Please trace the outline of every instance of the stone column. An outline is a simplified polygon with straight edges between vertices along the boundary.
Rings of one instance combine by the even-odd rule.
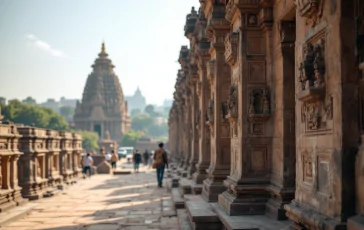
[[[208,123],[210,124],[211,144],[211,160],[209,168],[207,169],[208,177],[204,182],[203,190],[202,194],[206,201],[212,202],[217,201],[218,195],[224,191],[223,180],[229,175],[230,169],[230,126],[228,121],[224,119],[223,111],[223,107],[227,100],[230,81],[230,69],[225,61],[224,52],[224,38],[230,28],[229,22],[225,20],[224,16],[225,8],[223,5],[214,5],[211,13],[208,17],[207,25],[208,25],[207,31],[210,31],[209,38],[212,44],[210,51],[211,59],[209,62],[210,74],[211,93],[209,107],[210,110]]]
[[[210,55],[205,53],[205,56],[201,53],[202,55],[199,60],[199,83],[198,81],[199,101],[198,125],[199,139],[199,160],[196,166],[197,167],[196,172],[193,176],[193,180],[194,180],[196,184],[202,184],[203,180],[207,179],[207,173],[206,171],[210,164],[211,155],[210,148],[211,143],[210,142],[210,131],[209,126],[206,122],[206,118],[208,106],[207,107],[210,96],[210,85],[208,79],[207,81],[206,65]]]
[[[191,140],[191,157],[189,166],[188,175],[192,177],[192,176],[196,171],[196,165],[199,160],[199,135],[197,127],[197,120],[199,108],[198,103],[198,98],[197,94],[196,87],[198,76],[196,72],[192,72],[194,73],[191,73],[190,85],[191,93],[191,111],[190,115],[191,119],[191,123],[190,125],[192,133]]]
[[[294,229],[334,229],[345,228],[347,218],[355,214],[355,158],[360,134],[358,118],[358,89],[359,77],[355,53],[355,25],[353,17],[354,7],[354,1],[342,1],[333,9],[331,2],[321,1],[318,7],[308,4],[298,4],[296,18],[296,85],[295,89],[296,99],[296,182],[295,200],[290,204],[285,206],[288,216],[293,222]],[[313,14],[307,14],[303,12],[313,12]],[[353,229],[363,229],[359,227]]]

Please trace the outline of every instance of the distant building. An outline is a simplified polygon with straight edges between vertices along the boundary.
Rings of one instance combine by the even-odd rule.
[[[7,98],[1,97],[0,98],[0,104],[6,105],[7,100],[5,99]]]
[[[102,44],[102,49],[95,62],[92,66],[93,69],[92,73],[88,76],[84,90],[82,100],[81,102],[77,101],[75,114],[74,117],[74,122],[76,129],[92,131],[97,132],[102,140],[106,138],[119,141],[124,133],[130,130],[131,126],[131,120],[128,111],[128,105],[124,98],[123,92],[118,77],[114,72],[114,67],[106,52],[104,44]]]
[[[139,88],[140,87],[138,87],[133,96],[127,96],[125,97],[128,103],[129,111],[131,111],[135,109],[139,109],[142,113],[143,112],[146,106],[146,100],[144,96],[142,94]]]
[[[78,99],[66,99],[65,97],[61,97],[59,102],[60,106],[60,107],[67,106],[71,107],[76,108],[76,106]]]
[[[39,104],[40,106],[52,109],[56,112],[59,113],[59,102],[58,102],[54,99],[47,99],[47,101],[43,103]]]

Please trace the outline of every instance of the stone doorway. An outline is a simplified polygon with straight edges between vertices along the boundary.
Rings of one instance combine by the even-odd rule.
[[[101,124],[94,124],[93,131],[94,129],[94,132],[98,133],[99,137],[101,137],[102,133],[102,128]]]

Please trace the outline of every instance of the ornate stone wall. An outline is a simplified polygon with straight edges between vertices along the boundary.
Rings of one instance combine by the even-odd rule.
[[[190,71],[184,71],[184,79],[191,81],[196,94],[187,97],[180,80],[176,84],[177,95],[172,110],[181,109],[180,98],[198,99],[198,108],[185,112],[184,116],[191,116],[197,132],[192,132],[192,139],[199,138],[197,177],[209,165],[207,178],[203,182],[203,194],[207,201],[214,201],[219,194],[219,205],[230,215],[267,215],[278,221],[289,217],[293,222],[292,227],[296,229],[322,229],[346,226],[349,216],[349,229],[358,229],[363,218],[362,175],[362,146],[358,149],[364,125],[363,94],[363,56],[364,39],[363,6],[360,0],[338,1],[310,0],[282,1],[254,0],[250,1],[236,0],[202,1],[197,20],[187,20],[185,30],[190,41]],[[203,55],[205,49],[199,49],[199,44],[210,42],[209,55]],[[193,147],[193,155],[184,152],[183,157],[192,157],[195,164],[197,154]],[[187,138],[185,133],[175,130],[176,139]],[[197,62],[199,79],[194,82],[194,66]],[[170,120],[170,124],[183,121]],[[191,18],[192,12],[186,18]]]

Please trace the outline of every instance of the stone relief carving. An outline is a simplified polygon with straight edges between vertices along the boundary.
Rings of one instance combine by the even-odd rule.
[[[270,118],[270,100],[269,93],[268,89],[260,88],[257,89],[250,89],[249,98],[250,96],[249,106],[249,110],[248,108],[249,114],[249,119],[255,121],[264,121]]]
[[[310,102],[324,99],[326,89],[325,84],[325,68],[326,70],[324,55],[325,52],[324,49],[325,44],[322,38],[319,43],[314,45],[310,42],[306,42],[303,48],[303,59],[300,64],[299,71],[299,81],[301,84],[301,90],[298,96],[298,99],[305,102]]]
[[[229,118],[237,118],[238,114],[238,89],[236,84],[231,84],[229,88],[229,95],[227,103],[228,109],[228,114]]]
[[[296,6],[300,15],[306,18],[306,24],[310,24],[313,28],[317,23],[318,21],[322,16],[323,12],[323,8],[325,1],[326,0],[294,0],[294,3]]]
[[[253,14],[249,14],[251,15],[248,15],[247,22],[248,26],[257,26],[258,24],[258,20],[257,15]]]
[[[319,114],[317,106],[314,104],[309,104],[311,105],[307,105],[307,125],[309,130],[315,130],[319,129],[321,120],[321,118]]]

